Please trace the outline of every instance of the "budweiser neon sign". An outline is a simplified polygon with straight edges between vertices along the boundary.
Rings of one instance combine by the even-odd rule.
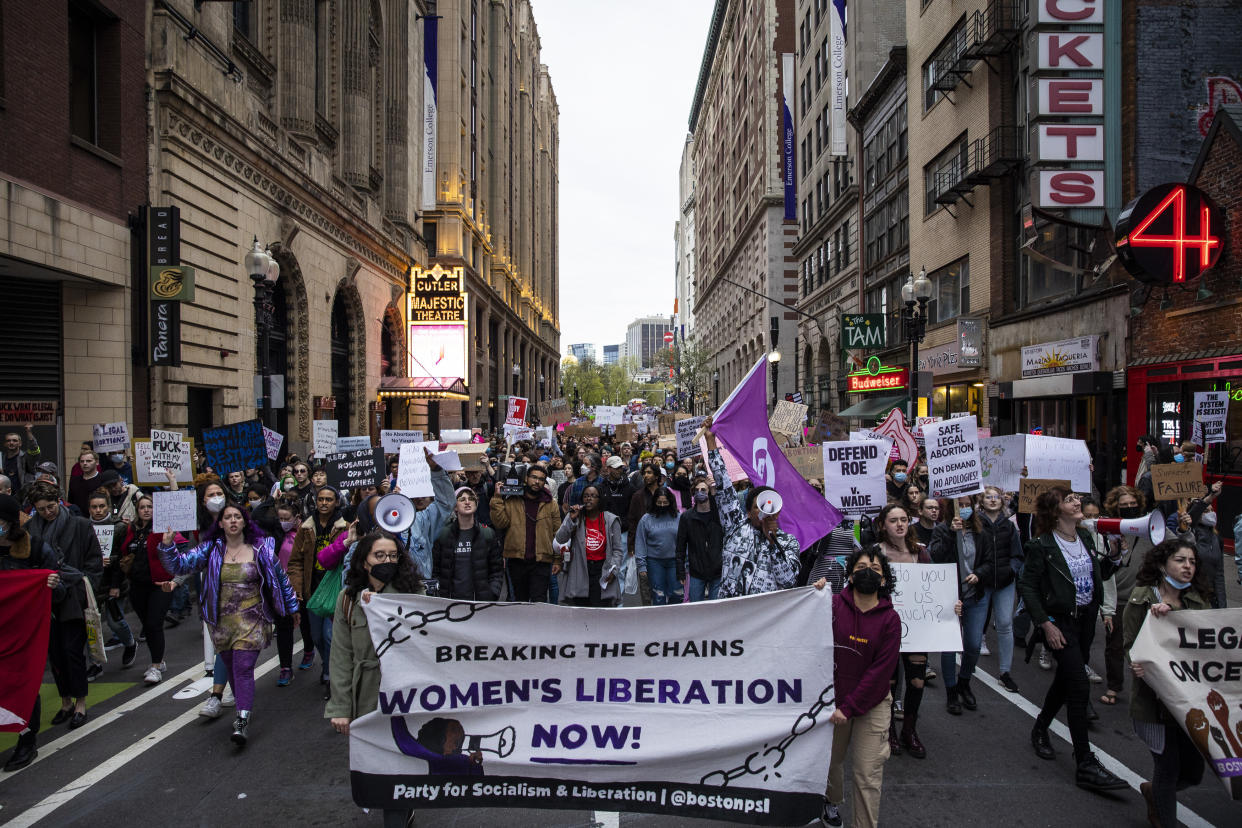
[[[847,391],[851,393],[863,393],[875,391],[905,389],[908,384],[908,369],[904,367],[884,366],[878,357],[872,356],[868,360],[865,368],[847,375]]]

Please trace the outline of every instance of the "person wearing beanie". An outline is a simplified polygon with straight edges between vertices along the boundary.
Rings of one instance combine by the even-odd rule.
[[[433,564],[443,597],[466,600],[489,601],[499,600],[504,576],[503,559],[496,534],[490,527],[479,525],[476,518],[479,502],[478,494],[469,485],[455,489],[453,515],[436,537],[433,546]]]

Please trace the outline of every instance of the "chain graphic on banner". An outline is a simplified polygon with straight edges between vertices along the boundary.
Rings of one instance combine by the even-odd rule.
[[[797,737],[810,731],[817,723],[817,717],[828,707],[835,704],[834,685],[829,684],[821,693],[819,697],[809,710],[800,715],[791,728],[791,732],[775,745],[771,746],[765,745],[763,750],[753,752],[738,766],[730,770],[713,771],[701,778],[700,784],[707,785],[716,784],[724,788],[732,781],[746,775],[762,775],[763,780],[767,781],[770,774],[777,776],[782,775],[775,770],[783,763],[786,751]],[[764,764],[754,767],[750,764],[757,759],[762,759]],[[774,762],[769,762],[768,758],[769,754],[780,754]],[[713,780],[719,776],[719,781]]]
[[[398,607],[396,614],[385,619],[392,623],[385,638],[377,649],[377,656],[381,656],[394,645],[410,640],[412,636],[396,639],[395,634],[404,627],[423,635],[428,635],[425,626],[442,621],[459,622],[467,621],[483,610],[504,605],[497,603],[455,602],[440,610],[429,612],[418,610],[412,610],[407,613]]]

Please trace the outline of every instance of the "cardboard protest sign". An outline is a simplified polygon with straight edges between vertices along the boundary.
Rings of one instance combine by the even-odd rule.
[[[1066,479],[1070,481],[1075,492],[1086,493],[1091,491],[1090,467],[1092,459],[1084,441],[1080,440],[1026,434],[1025,463],[1030,477],[1048,479]]]
[[[487,446],[483,444],[467,443],[447,445],[446,450],[455,452],[463,469],[468,470],[481,468],[480,461],[487,456]],[[439,461],[437,454],[437,464]]]
[[[93,446],[95,451],[102,454],[125,449],[131,444],[126,422],[114,422],[114,423],[98,424],[93,425]]]
[[[278,460],[281,447],[284,441],[284,436],[278,432],[263,426],[263,432],[268,460]]]
[[[149,439],[134,438],[133,442],[134,456],[133,466],[134,482],[141,486],[166,486],[168,482],[164,469],[156,469],[151,466],[152,451]],[[193,460],[194,440],[180,442],[181,462],[180,468],[174,472],[174,478],[178,483],[191,484],[194,478]]]
[[[637,427],[632,423],[624,423],[615,427],[615,436],[617,441],[632,441],[637,439]]]
[[[559,398],[542,402],[539,406],[539,416],[542,423],[546,425],[556,425],[569,422],[572,418],[566,399]]]
[[[1152,465],[1150,469],[1155,501],[1172,500],[1201,497],[1206,494],[1207,489],[1203,481],[1203,467],[1201,463],[1193,462],[1182,463],[1160,463]]]
[[[923,428],[926,450],[930,495],[934,497],[954,497],[982,492],[983,487],[979,448],[975,420],[966,418],[925,424]]]
[[[784,400],[779,400],[769,420],[769,427],[771,431],[788,435],[800,435],[807,411],[806,405]]]
[[[384,453],[382,448],[367,448],[361,450],[335,453],[327,456],[324,468],[327,476],[327,484],[337,489],[352,489],[363,486],[378,485],[385,474]]]
[[[885,472],[888,461],[888,444],[880,441],[832,441],[820,446],[825,497],[847,517],[877,514],[886,503],[886,489]]]
[[[169,527],[174,531],[193,531],[197,529],[197,497],[193,488],[175,491],[157,491],[153,493],[153,502],[152,531],[161,533]]]
[[[1238,630],[1242,628],[1242,609],[1229,608],[1212,610],[1187,610],[1172,612],[1160,619],[1145,612],[1145,619],[1129,653],[1132,663],[1142,665],[1144,682],[1154,691],[1177,725],[1184,730],[1233,800],[1242,800],[1242,684],[1238,677]]]
[[[843,440],[848,439],[848,422],[831,411],[822,410],[819,414],[817,423],[811,437],[811,442],[823,442]]]
[[[823,453],[820,446],[814,446],[794,447],[782,449],[787,458],[803,478],[808,481],[823,478]]]
[[[695,437],[704,422],[705,417],[699,416],[676,421],[674,426],[676,434],[676,451],[679,458],[699,456],[701,452],[699,444],[695,441]]]
[[[902,622],[901,652],[921,653],[932,652],[961,652],[963,648],[960,623],[954,611],[959,592],[956,564],[925,564],[891,563],[896,587],[890,599]]]
[[[1194,392],[1194,413],[1193,418],[1195,425],[1196,445],[1204,447],[1213,443],[1226,442],[1226,427],[1229,399],[1229,393],[1225,391]]]
[[[45,400],[26,401],[4,400],[0,402],[0,425],[7,425],[23,426],[27,424],[34,425],[56,425],[58,402]]]
[[[749,478],[745,470],[727,448],[719,445],[719,450],[721,458],[724,463],[730,481],[734,483],[749,480]],[[700,446],[701,452],[706,458],[707,452],[706,438],[700,438]]]
[[[386,430],[381,430],[381,444],[385,453],[393,454],[398,453],[401,444],[423,441],[423,432],[419,430]]]
[[[904,415],[900,408],[893,408],[884,420],[871,431],[893,442],[898,457],[910,464],[917,458],[918,444],[910,430],[906,424]]]
[[[1046,479],[1026,477],[1020,478],[1019,497],[1019,513],[1034,514],[1035,510],[1035,502],[1039,495],[1053,488],[1059,487],[1068,490],[1073,490],[1069,480]]]
[[[589,423],[567,425],[564,433],[568,436],[583,438],[598,437],[602,436],[602,430],[597,426],[592,425]]]
[[[1017,492],[1020,484],[1022,468],[1025,464],[1025,435],[1017,434],[1007,436],[983,438],[979,439],[982,480],[983,486],[997,486],[1006,492]]]
[[[337,443],[339,423],[335,420],[314,420],[313,425],[313,452],[315,456],[321,458],[337,452]]]
[[[170,469],[175,472],[180,471],[183,456],[182,451],[183,445],[188,449],[188,444],[183,444],[182,436],[181,432],[153,429],[151,433],[150,444],[151,449],[150,468],[154,470]]]
[[[601,405],[595,407],[595,423],[597,426],[610,425],[621,425],[624,421],[623,417],[625,410],[623,406],[605,406]]]
[[[425,456],[424,443],[403,443],[399,450],[399,464],[397,478],[397,486],[403,494],[410,498],[435,496],[430,477],[431,472]]]
[[[206,429],[202,432],[207,465],[216,473],[222,476],[229,472],[261,467],[267,462],[267,446],[259,419],[252,419],[213,429]]]
[[[336,441],[336,453],[354,452],[371,448],[371,440],[369,436],[365,435],[355,436],[338,437]]]
[[[526,423],[527,415],[528,399],[514,396],[510,396],[507,401],[506,419],[505,424],[522,425]]]

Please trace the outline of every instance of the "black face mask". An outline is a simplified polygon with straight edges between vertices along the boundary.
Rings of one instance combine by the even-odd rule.
[[[875,594],[879,590],[881,583],[881,575],[870,568],[855,571],[852,577],[852,583],[854,590],[862,594]]]
[[[1131,506],[1127,507],[1121,507],[1119,510],[1120,517],[1124,519],[1131,519],[1141,517],[1142,515],[1140,508],[1136,506]]]
[[[383,562],[372,566],[370,572],[371,577],[382,584],[386,585],[394,579],[397,573],[398,565],[396,562]]]

